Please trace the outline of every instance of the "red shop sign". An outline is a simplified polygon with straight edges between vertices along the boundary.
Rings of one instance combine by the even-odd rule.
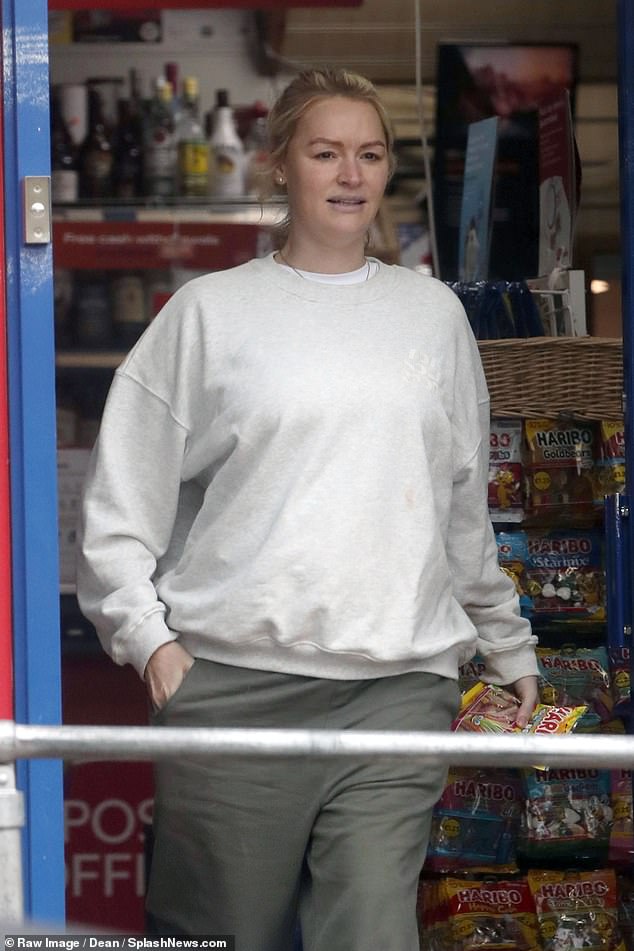
[[[147,859],[146,836],[151,826],[153,799],[152,767],[150,763],[91,762],[70,765],[65,775],[66,901],[68,922],[96,926],[129,933],[143,933]]]
[[[55,221],[53,225],[54,260],[56,267],[94,269],[114,268],[135,269],[164,269],[175,266],[198,270],[218,270],[241,264],[257,255],[266,246],[268,232],[266,228],[250,224],[171,222]]]

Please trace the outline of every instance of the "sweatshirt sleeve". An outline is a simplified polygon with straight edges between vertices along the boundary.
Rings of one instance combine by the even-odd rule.
[[[164,401],[137,381],[119,369],[111,387],[85,485],[82,505],[77,573],[77,591],[80,608],[95,627],[103,646],[117,664],[132,664],[141,677],[151,655],[160,645],[176,638],[176,634],[168,629],[165,619],[165,606],[159,601],[152,580],[158,561],[168,547],[177,511],[187,432]]]
[[[488,462],[490,407],[485,378],[476,344],[471,333],[467,331],[457,366],[455,385],[456,414],[455,431],[457,465],[454,474],[452,500],[448,532],[447,553],[453,580],[454,594],[476,628],[478,652],[485,662],[484,680],[502,685],[512,683],[521,677],[538,673],[534,646],[538,639],[532,634],[529,621],[521,617],[518,594],[512,581],[499,567],[496,541],[488,510]]]

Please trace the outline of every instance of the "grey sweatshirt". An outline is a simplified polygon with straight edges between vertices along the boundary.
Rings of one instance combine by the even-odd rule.
[[[504,684],[537,671],[530,625],[521,617],[514,585],[498,567],[496,546],[487,508],[489,402],[477,348],[458,298],[440,282],[384,263],[368,282],[339,287],[311,282],[277,265],[271,256],[190,281],[173,296],[117,371],[110,391],[84,494],[77,592],[82,610],[95,625],[103,645],[118,664],[132,663],[141,676],[150,655],[163,643],[177,638],[192,655],[239,666],[335,679],[364,679],[417,670],[457,678],[458,667],[477,650],[486,661],[486,678]]]

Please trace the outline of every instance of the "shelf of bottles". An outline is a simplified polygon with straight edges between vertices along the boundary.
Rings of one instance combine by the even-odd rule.
[[[271,249],[270,226],[284,215],[283,202],[274,198],[262,202],[254,197],[267,159],[265,134],[266,109],[260,102],[234,111],[227,89],[218,90],[213,108],[201,117],[197,77],[189,75],[180,78],[179,63],[168,62],[149,90],[141,90],[137,70],[130,69],[128,83],[116,76],[54,86],[51,97],[53,230],[58,361],[60,367],[115,366],[172,292],[195,274],[234,266]]]
[[[91,206],[143,204],[147,211],[149,206],[179,203],[193,207],[204,202],[227,205],[233,210],[256,197],[268,157],[266,142],[266,107],[258,101],[234,111],[227,89],[217,89],[215,104],[201,117],[197,76],[186,75],[181,82],[178,63],[166,63],[163,75],[157,76],[148,95],[141,90],[137,70],[130,69],[128,90],[120,77],[90,79],[83,83],[66,83],[53,87],[51,99],[52,185],[53,202],[60,206],[73,206],[80,202]]]

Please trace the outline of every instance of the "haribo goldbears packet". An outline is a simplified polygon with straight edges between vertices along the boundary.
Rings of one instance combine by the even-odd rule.
[[[597,517],[595,504],[594,471],[596,448],[596,428],[593,422],[579,420],[527,419],[524,423],[524,440],[523,467],[525,483],[525,508],[527,524],[545,526],[557,524],[593,524]]]

